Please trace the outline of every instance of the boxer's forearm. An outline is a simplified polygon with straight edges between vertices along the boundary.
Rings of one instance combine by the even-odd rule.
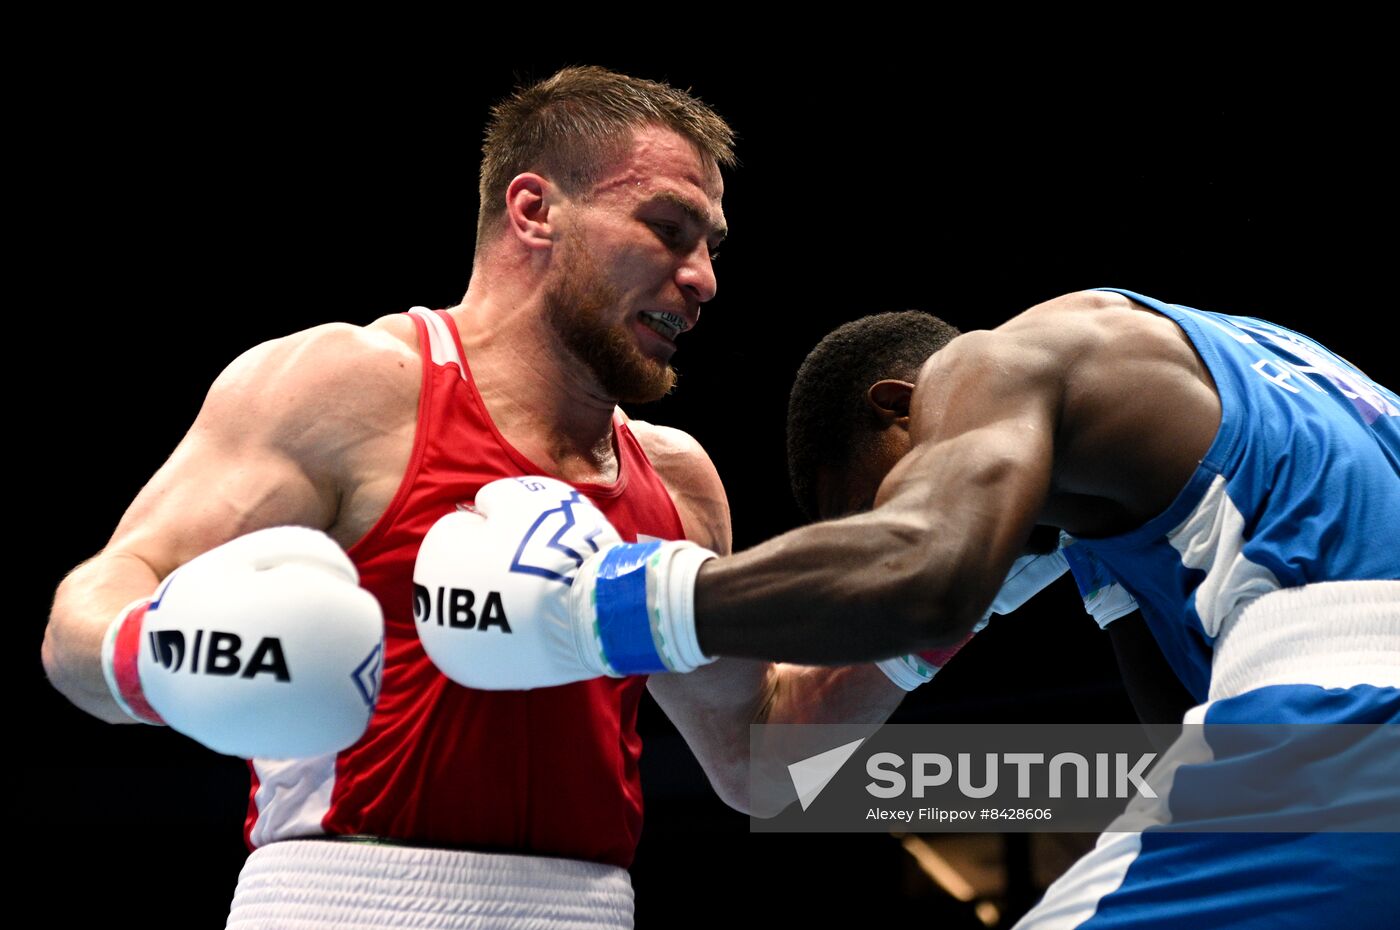
[[[108,626],[126,605],[153,592],[160,581],[153,569],[142,559],[126,553],[102,553],[82,564],[67,576],[57,589],[42,647],[42,658],[46,672],[53,686],[79,708],[107,723],[135,723],[116,703],[104,678],[100,657],[102,641]]]
[[[838,667],[824,667],[778,664],[773,666],[771,696],[758,723],[807,725],[840,724],[849,739],[872,735],[880,728],[899,705],[907,692],[892,683],[888,676],[873,664]],[[785,806],[781,800],[787,794],[761,790],[756,795],[749,791],[746,810],[754,816],[767,818],[780,814]],[[780,770],[761,773],[766,784],[786,784],[790,777],[784,765]],[[782,756],[763,750],[761,741],[758,745],[758,758],[772,763]],[[785,739],[780,736],[777,741],[781,745]]]
[[[1169,665],[1140,611],[1135,611],[1110,623],[1107,629],[1118,663],[1125,690],[1141,723],[1151,725],[1145,728],[1154,743],[1162,752],[1171,745],[1186,711],[1198,703],[1181,682]]]
[[[873,665],[829,668],[778,664],[742,659],[725,659],[685,675],[652,675],[650,691],[689,744],[719,797],[736,810],[767,817],[779,812],[750,809],[750,724],[869,724],[872,732],[887,719],[906,694]]]
[[[754,722],[780,724],[883,724],[899,705],[907,692],[893,684],[888,677],[873,664],[831,667],[776,664],[771,698],[762,719]]]
[[[741,656],[817,664],[834,664],[874,660],[957,643],[972,628],[993,596],[1002,575],[980,571],[972,578],[957,568],[969,561],[952,547],[959,541],[936,537],[917,521],[878,511],[863,516],[809,526],[732,557],[710,561],[700,571],[695,584],[695,616],[700,645],[707,655]]]
[[[655,674],[649,678],[649,691],[685,740],[721,800],[731,807],[745,813],[749,812],[749,724],[760,722],[772,696],[775,667],[766,662],[743,659],[724,659],[686,674]]]

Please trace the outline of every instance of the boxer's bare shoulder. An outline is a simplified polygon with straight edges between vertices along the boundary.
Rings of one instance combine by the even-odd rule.
[[[1220,420],[1220,404],[1210,374],[1187,335],[1170,319],[1117,293],[1092,291],[1072,294],[1038,305],[1012,319],[994,332],[1014,342],[1046,353],[1061,374],[1059,414],[1055,446],[1054,497],[1076,504],[1073,508],[1057,507],[1057,524],[1086,535],[1110,535],[1132,529],[1165,508],[1184,485],[1211,444]],[[1098,502],[1094,507],[1078,506],[1088,501]]]
[[[189,433],[129,507],[108,547],[138,555],[162,576],[196,555],[240,535],[269,526],[293,524],[324,529],[347,548],[371,525],[393,494],[411,453],[421,370],[409,320],[384,319],[363,327],[337,323],[319,326],[255,346],[234,360],[215,380]]]
[[[688,538],[702,546],[726,555],[731,549],[731,521],[725,490],[715,467],[700,443],[684,431],[636,420],[628,420],[628,427],[641,445],[669,493],[679,513]]]

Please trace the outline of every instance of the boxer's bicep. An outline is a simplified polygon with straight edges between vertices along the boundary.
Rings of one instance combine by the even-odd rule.
[[[1048,486],[1049,452],[1044,446],[1013,445],[1010,427],[974,431],[910,453],[899,466],[906,474],[892,475],[880,505],[870,512],[800,528],[738,555],[706,564],[697,577],[695,601],[700,646],[708,653],[815,663],[866,661],[951,645],[962,640],[988,608],[1034,526]]]
[[[924,538],[912,547],[923,556],[912,581],[928,590],[927,598],[943,616],[932,624],[956,640],[964,635],[983,616],[1000,589],[1014,560],[1021,555],[1042,508],[1049,488],[1051,457],[1049,445],[1029,438],[1027,429],[1014,417],[915,448],[881,488],[882,509],[905,516]]]
[[[324,529],[335,510],[335,494],[329,482],[315,478],[316,452],[307,442],[315,437],[322,403],[336,399],[321,386],[332,347],[313,331],[253,348],[230,365],[211,388],[192,428],[131,503],[104,550],[69,573],[56,590],[42,649],[43,663],[53,684],[79,707],[107,721],[128,721],[112,700],[98,660],[103,633],[122,607],[137,598],[148,596],[167,574],[199,554],[247,532],[275,525],[296,524]],[[133,427],[130,442],[138,442],[141,434]],[[305,404],[307,397],[320,397],[319,404]]]

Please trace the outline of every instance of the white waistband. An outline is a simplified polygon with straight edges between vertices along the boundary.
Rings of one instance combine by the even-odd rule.
[[[1400,688],[1400,581],[1349,581],[1320,583],[1268,593],[1225,622],[1215,644],[1209,698],[1214,701],[1274,684],[1314,684],[1329,688],[1346,688],[1364,684]]]
[[[343,841],[292,840],[273,843],[253,851],[242,870],[227,925],[238,930],[310,930],[400,927],[439,930],[593,930],[633,928],[633,892],[627,870],[608,865],[556,858],[405,847]]]

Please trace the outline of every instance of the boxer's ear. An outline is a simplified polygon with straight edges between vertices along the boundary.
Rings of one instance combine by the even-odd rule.
[[[873,384],[867,391],[865,397],[867,404],[879,420],[882,426],[897,425],[907,430],[911,399],[915,385],[909,382],[896,379],[884,379]]]
[[[529,248],[547,248],[556,236],[553,212],[556,190],[549,180],[535,173],[526,172],[516,176],[510,183],[506,192],[506,218],[509,232]]]

